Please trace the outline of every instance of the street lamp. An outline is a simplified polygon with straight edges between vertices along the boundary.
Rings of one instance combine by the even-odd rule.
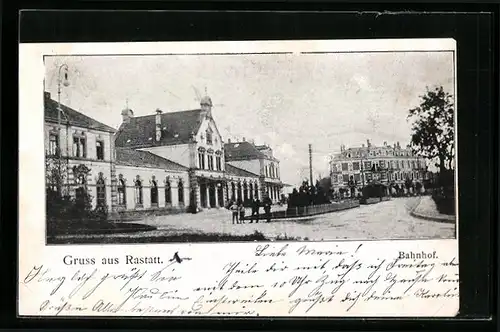
[[[58,136],[59,142],[61,139],[61,115],[62,111],[60,99],[61,91],[61,85],[65,87],[69,87],[68,74],[68,66],[65,64],[61,64],[58,68],[58,82],[57,80],[58,86]],[[61,172],[62,155],[60,145],[58,153],[59,155],[58,169],[60,178],[62,177]],[[68,129],[67,131],[67,139],[66,143],[67,151],[67,157],[69,157],[68,148]],[[65,180],[68,182],[68,179]]]

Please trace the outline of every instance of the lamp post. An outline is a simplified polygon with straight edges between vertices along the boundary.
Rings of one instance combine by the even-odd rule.
[[[68,66],[65,64],[61,64],[58,68],[58,91],[57,89],[58,95],[58,135],[59,143],[61,140],[61,115],[62,111],[60,99],[62,85],[66,87],[69,86],[68,75]],[[58,173],[60,178],[62,179],[61,171],[62,155],[60,146],[59,145],[58,158],[59,156],[58,165]],[[67,157],[69,157],[68,152],[68,143],[69,145],[68,138],[66,142]],[[63,77],[60,76],[63,72]],[[61,183],[60,187],[63,185]],[[68,179],[65,180],[68,182]],[[66,134],[68,135],[68,131]],[[59,190],[61,191],[61,187]]]

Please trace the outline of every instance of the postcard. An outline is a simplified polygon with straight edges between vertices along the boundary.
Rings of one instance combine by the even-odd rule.
[[[459,312],[458,229],[456,42],[451,39],[376,39],[368,40],[326,40],[94,43],[24,43],[19,48],[19,235],[18,314],[24,317],[367,317],[453,317]]]

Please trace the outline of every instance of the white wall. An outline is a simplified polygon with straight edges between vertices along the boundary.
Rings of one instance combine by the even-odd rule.
[[[73,136],[75,133],[79,135],[83,134],[86,139],[86,159],[97,160],[96,149],[96,141],[100,140],[104,142],[104,160],[109,161],[111,157],[111,147],[112,133],[90,129],[72,126],[68,129],[65,125],[61,125],[59,144],[63,156],[73,156]],[[57,133],[58,124],[45,122],[44,130],[45,132],[45,150],[48,151],[49,147],[49,133],[53,132]]]
[[[104,162],[81,160],[74,160],[70,159],[68,165],[67,182],[66,183],[70,185],[70,194],[74,196],[75,184],[75,180],[73,172],[73,167],[78,166],[82,164],[89,168],[90,171],[87,177],[87,186],[88,192],[91,196],[92,200],[92,208],[96,208],[97,198],[97,194],[96,185],[100,171],[103,173],[103,177],[106,187],[106,203],[109,209],[111,209],[112,202],[111,201],[111,166],[109,162]]]
[[[257,175],[261,175],[261,167],[260,162],[257,158],[253,160],[246,160],[228,161],[229,164],[244,170],[248,171]]]
[[[177,144],[179,145],[174,145],[160,146],[147,148],[137,149],[140,150],[148,151],[152,153],[167,159],[173,161],[186,167],[190,167],[190,155],[189,144]]]
[[[165,182],[168,176],[171,186],[172,198],[172,202],[171,206],[175,207],[179,206],[177,190],[179,179],[183,179],[184,191],[184,205],[189,206],[189,177],[187,172],[177,172],[169,170],[151,168],[116,165],[117,180],[121,174],[127,185],[126,197],[127,205],[127,210],[132,210],[136,209],[135,198],[135,181],[138,174],[142,182],[143,194],[143,209],[147,209],[151,208],[151,190],[153,175],[157,181],[158,191],[158,207],[165,207]]]
[[[220,150],[221,154],[221,166],[223,172],[225,169],[225,165],[223,149],[223,145],[222,138],[218,131],[213,119],[205,119],[200,126],[199,132],[197,133],[196,138],[197,143],[195,147],[194,146],[196,159],[194,167],[198,167],[199,163],[198,156],[198,150],[200,147],[205,148],[205,150],[211,149],[214,150],[214,155],[213,153],[214,161],[214,170],[216,170],[216,158],[215,152]],[[209,127],[212,131],[212,144],[208,144],[206,138],[206,132]],[[206,158],[206,152],[205,154],[205,169],[208,169],[208,162]]]

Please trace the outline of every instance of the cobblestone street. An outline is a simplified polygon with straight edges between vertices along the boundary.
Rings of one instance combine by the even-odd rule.
[[[184,214],[168,216],[149,217],[140,222],[158,227],[156,231],[146,232],[150,236],[165,236],[187,232],[194,233],[222,233],[236,235],[251,234],[257,230],[269,238],[288,237],[312,240],[338,240],[347,239],[351,240],[390,239],[408,239],[453,238],[455,234],[455,225],[424,220],[411,216],[410,211],[419,203],[420,197],[412,198],[396,198],[388,201],[370,205],[363,205],[358,208],[327,214],[296,222],[287,222],[273,221],[269,223],[249,223],[233,225],[231,221],[231,213],[225,209],[215,209],[195,214]],[[145,232],[125,235],[135,237],[146,236]]]

